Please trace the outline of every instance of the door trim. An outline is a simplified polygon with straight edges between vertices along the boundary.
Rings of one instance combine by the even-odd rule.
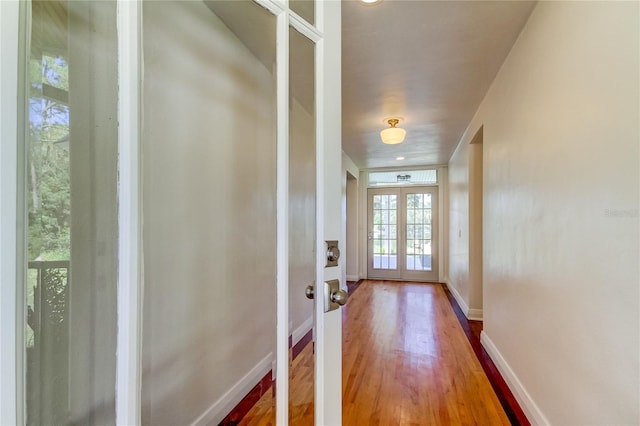
[[[141,424],[141,373],[143,288],[142,273],[142,246],[141,213],[142,215],[140,165],[141,93],[142,81],[141,64],[142,52],[141,48],[142,4],[139,0],[127,1],[118,0],[117,6],[118,68],[118,167],[119,174],[118,191],[118,269],[117,290],[116,395],[116,425]]]
[[[18,139],[19,84],[20,52],[20,42],[26,40],[19,31],[27,32],[20,26],[26,7],[23,2],[0,2],[0,49],[3,59],[0,65],[0,324],[0,345],[3,349],[0,353],[0,424],[23,424],[23,398],[17,398],[21,393],[23,381],[18,373],[21,369],[17,344],[18,336],[18,295],[17,280],[19,257],[17,252],[18,234],[16,227],[18,216]]]
[[[341,240],[341,192],[342,162],[341,137],[341,52],[341,2],[316,0],[316,23],[323,37],[316,43],[316,100],[317,106],[316,155],[317,232],[316,251],[317,256],[316,281],[317,288],[327,281],[335,279],[340,280],[345,263],[345,255],[340,258],[338,267],[325,267],[326,240]],[[315,309],[316,330],[314,374],[315,384],[315,425],[342,425],[342,327],[342,313],[340,309],[325,313],[323,305],[316,298]],[[346,290],[346,282],[340,285]]]
[[[289,414],[289,292],[288,283],[289,265],[288,256],[289,244],[288,240],[289,206],[289,99],[289,16],[285,8],[281,13],[277,14],[276,40],[277,44],[276,58],[277,80],[276,88],[277,98],[277,109],[276,200],[276,275],[276,383],[276,405],[275,416],[276,424],[288,425]]]

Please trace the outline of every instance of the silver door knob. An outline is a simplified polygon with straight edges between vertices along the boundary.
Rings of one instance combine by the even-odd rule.
[[[305,296],[309,299],[314,299],[314,286],[315,285],[311,284],[307,286],[305,290]]]
[[[341,306],[344,306],[347,302],[348,298],[348,294],[345,290],[341,289],[336,291],[331,294],[331,298],[332,302],[336,303]]]
[[[339,243],[337,240],[326,240],[327,247],[326,254],[326,262],[325,267],[331,267],[338,266],[338,260],[340,256]]]
[[[324,284],[324,290],[322,294],[322,298],[324,299],[324,312],[329,312],[337,309],[341,306],[344,306],[346,303],[348,298],[348,294],[345,290],[341,289],[339,280],[335,279],[334,280],[326,281]]]
[[[340,255],[340,251],[338,247],[336,246],[331,246],[327,251],[327,260],[330,262],[335,262],[339,259]]]

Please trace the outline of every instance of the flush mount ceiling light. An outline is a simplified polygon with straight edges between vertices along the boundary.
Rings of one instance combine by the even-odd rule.
[[[367,5],[376,4],[374,3],[378,3],[382,0],[361,0],[361,2]]]
[[[401,121],[397,118],[391,118],[387,120],[390,127],[381,131],[380,135],[383,143],[388,144],[397,144],[402,143],[406,135],[406,131],[403,129],[395,126]]]

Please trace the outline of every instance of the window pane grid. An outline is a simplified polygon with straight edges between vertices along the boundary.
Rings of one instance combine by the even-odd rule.
[[[373,269],[397,269],[397,214],[396,210],[397,202],[397,195],[373,195],[373,224],[372,229],[373,233],[372,237],[373,243]]]
[[[432,271],[431,243],[431,223],[432,219],[431,202],[431,194],[427,193],[421,193],[419,194],[407,194],[406,199],[407,210],[406,215],[406,270],[413,270]]]

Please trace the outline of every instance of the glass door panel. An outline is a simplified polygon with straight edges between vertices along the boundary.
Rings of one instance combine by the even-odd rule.
[[[401,188],[369,189],[369,243],[368,274],[369,278],[438,281],[437,222],[437,187],[413,187]]]
[[[399,266],[398,246],[399,230],[398,215],[399,199],[398,194],[389,189],[371,189],[369,197],[369,218],[370,228],[368,237],[369,239],[369,257],[368,270],[370,277],[389,278],[397,278],[400,271]]]
[[[24,332],[26,424],[115,424],[116,354],[116,302],[118,225],[117,196],[118,180],[117,95],[118,91],[117,66],[116,2],[50,0],[31,2],[28,62],[28,131],[25,143],[28,160],[25,191],[28,204],[28,225]]]
[[[424,187],[419,186],[415,187],[401,188],[404,211],[403,216],[405,241],[403,245],[404,268],[401,279],[437,282],[439,278],[438,271],[438,224],[437,220],[438,214],[438,188],[434,186]]]
[[[258,393],[256,406],[264,411],[251,415],[274,422],[273,382],[276,350],[276,165],[277,91],[276,60],[276,17],[253,1],[152,1],[143,1],[144,88],[143,92],[144,132],[142,140],[144,276],[145,280],[142,355],[142,424],[151,424],[236,424],[242,413],[233,409],[255,387]]]
[[[315,24],[315,0],[289,0],[289,6],[291,10],[309,23],[313,25]]]
[[[289,316],[291,350],[290,348],[289,387],[289,425],[314,425],[314,347],[313,336],[314,302],[305,297],[305,289],[310,285],[315,285],[316,271],[316,121],[314,65],[315,61],[315,44],[307,38],[294,29],[290,27],[290,76],[289,119]]]
[[[432,224],[431,193],[411,193],[406,195],[406,269],[414,271],[432,271],[431,252],[431,228]]]
[[[397,270],[397,264],[397,196],[395,195],[374,195],[373,202],[374,206],[373,215],[373,269],[386,269]]]

